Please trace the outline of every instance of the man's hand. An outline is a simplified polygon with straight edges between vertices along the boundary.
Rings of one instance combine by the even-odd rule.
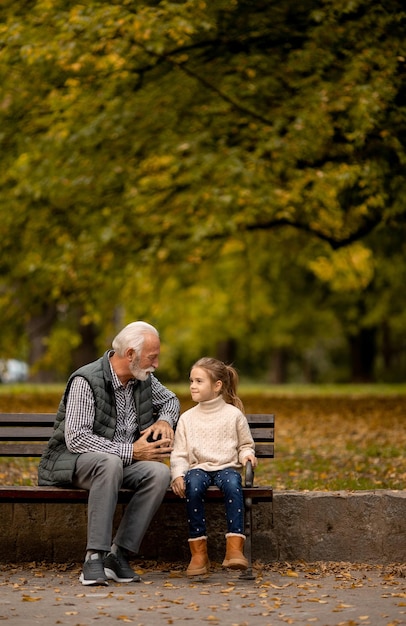
[[[148,431],[149,440],[156,441],[160,436],[162,440],[165,439],[169,439],[172,446],[175,433],[169,423],[163,420],[158,420],[151,426],[147,429],[141,432],[141,436]]]
[[[152,431],[152,427],[145,430],[141,436],[133,445],[133,459],[137,461],[161,461],[165,458],[169,457],[173,449],[172,446],[172,439],[167,437],[165,439],[162,435],[161,439],[149,442],[148,438]]]
[[[185,481],[183,476],[179,476],[181,477],[178,477],[172,482],[171,487],[174,493],[181,498],[185,498]]]

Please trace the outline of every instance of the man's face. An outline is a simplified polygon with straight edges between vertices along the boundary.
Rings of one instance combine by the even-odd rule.
[[[147,334],[145,338],[142,350],[140,355],[136,355],[135,350],[133,359],[129,364],[129,368],[133,377],[142,381],[147,379],[151,372],[152,374],[159,365],[160,343],[159,338],[152,334]]]

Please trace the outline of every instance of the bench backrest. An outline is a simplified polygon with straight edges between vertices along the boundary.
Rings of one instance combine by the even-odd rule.
[[[0,413],[0,457],[40,457],[46,444],[52,434],[55,414],[45,413]],[[247,417],[253,438],[256,444],[256,457],[261,458],[274,458],[274,414],[248,414]]]

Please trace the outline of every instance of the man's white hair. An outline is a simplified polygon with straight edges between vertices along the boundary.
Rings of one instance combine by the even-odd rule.
[[[112,348],[120,357],[124,356],[125,352],[128,348],[132,348],[139,354],[144,343],[145,335],[150,334],[155,334],[159,339],[159,333],[155,327],[143,321],[138,321],[130,323],[121,330],[112,341]]]

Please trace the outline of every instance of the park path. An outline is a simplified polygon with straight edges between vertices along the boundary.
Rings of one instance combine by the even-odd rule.
[[[342,563],[291,564],[281,563],[264,566],[257,564],[255,581],[241,581],[235,572],[225,572],[215,563],[210,577],[199,581],[189,580],[184,576],[181,565],[172,564],[167,568],[146,562],[143,568],[137,568],[142,574],[142,582],[129,585],[110,583],[109,587],[83,587],[78,581],[80,565],[67,566],[43,564],[0,565],[0,620],[6,622],[10,620],[14,625],[37,624],[76,626],[122,622],[139,626],[151,626],[169,624],[221,624],[225,626],[275,626],[285,624],[325,626],[397,626],[406,624],[406,582],[404,565],[371,566]]]

